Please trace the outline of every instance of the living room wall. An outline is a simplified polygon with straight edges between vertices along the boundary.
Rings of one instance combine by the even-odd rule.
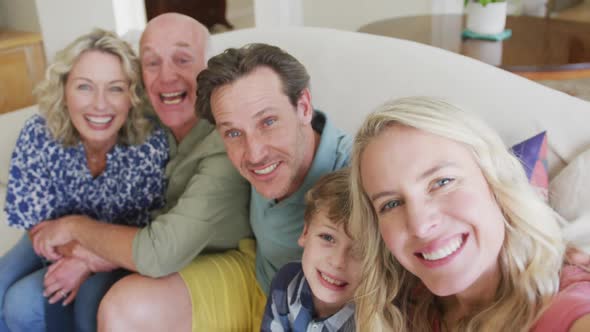
[[[367,1],[349,0],[301,0],[303,3],[303,9],[304,25],[308,26],[325,27],[352,31],[356,31],[360,27],[371,22],[393,17],[413,15],[424,15],[434,13],[448,13],[450,12],[461,13],[463,0],[371,0]]]
[[[117,0],[106,1],[86,0],[64,0],[56,1],[36,0],[37,10],[47,58],[51,59],[57,50],[61,49],[71,41],[81,34],[89,31],[93,28],[97,27],[115,31],[122,36],[130,30],[142,30],[145,25],[145,11],[142,0],[127,0],[123,1]],[[63,18],[67,15],[67,20]]]
[[[38,19],[35,0],[0,0],[0,27],[17,30],[21,30],[35,32],[40,32],[41,30]]]
[[[46,56],[50,59],[55,52],[78,35],[96,26],[117,31],[121,35],[130,30],[142,30],[145,23],[145,12],[143,0],[108,1],[74,0],[49,1],[45,0],[0,0],[0,26],[6,26],[15,29],[41,32],[44,39]],[[347,0],[227,0],[228,10],[227,16],[231,19],[253,22],[253,18],[245,17],[254,15],[253,2],[272,4],[265,9],[257,11],[257,15],[270,19],[268,26],[286,25],[275,22],[277,18],[283,18],[290,26],[294,21],[296,25],[319,26],[347,30],[356,30],[362,25],[376,20],[390,17],[417,14],[425,14],[455,10],[463,0],[371,0],[365,1]],[[276,4],[283,3],[282,7]]]

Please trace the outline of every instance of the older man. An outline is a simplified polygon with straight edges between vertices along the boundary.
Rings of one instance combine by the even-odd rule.
[[[156,214],[150,225],[142,229],[101,223],[84,216],[73,216],[52,221],[37,231],[33,241],[37,250],[50,259],[58,259],[57,247],[75,240],[83,247],[120,267],[139,272],[123,279],[113,286],[101,304],[98,329],[108,331],[181,331],[190,329],[191,302],[184,275],[176,272],[195,264],[194,258],[201,253],[224,251],[238,246],[238,241],[251,235],[248,219],[249,186],[232,166],[227,157],[222,142],[213,125],[197,116],[194,111],[196,100],[196,76],[205,66],[205,55],[208,43],[208,31],[192,18],[178,14],[165,14],[155,18],[149,22],[141,38],[140,51],[144,84],[150,101],[159,119],[170,131],[171,158],[166,169],[168,184],[165,207]]]

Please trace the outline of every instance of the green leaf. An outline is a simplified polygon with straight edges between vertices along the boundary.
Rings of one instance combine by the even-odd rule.
[[[507,0],[470,0],[473,2],[479,3],[483,6],[485,7],[487,4],[492,3],[500,2],[504,2]],[[464,6],[468,6],[466,5],[471,1],[469,0],[464,0]]]

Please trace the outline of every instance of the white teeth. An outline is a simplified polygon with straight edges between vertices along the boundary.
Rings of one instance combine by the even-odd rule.
[[[183,94],[184,92],[182,91],[180,92],[165,93],[161,93],[161,96],[165,98],[169,98],[179,96]]]
[[[463,242],[462,236],[460,236],[455,239],[451,241],[444,247],[440,248],[434,252],[426,253],[422,253],[422,257],[427,260],[438,260],[446,257],[450,255],[460,248]]]
[[[332,278],[321,272],[320,273],[320,274],[322,278],[323,279],[329,283],[337,286],[341,286],[345,283],[340,281],[339,281]]]
[[[96,124],[105,124],[110,122],[114,117],[112,116],[104,117],[86,116],[86,119],[90,122]]]
[[[184,91],[178,91],[180,92],[160,93],[160,97],[161,97],[163,103],[167,105],[172,105],[180,103],[183,99]]]
[[[259,175],[265,175],[270,173],[274,170],[275,170],[278,165],[278,163],[274,163],[263,169],[258,170],[254,170],[254,174],[255,173]]]
[[[177,99],[167,100],[169,99],[165,99],[164,98],[163,103],[167,105],[177,104],[181,102],[182,100],[182,98],[175,98]]]

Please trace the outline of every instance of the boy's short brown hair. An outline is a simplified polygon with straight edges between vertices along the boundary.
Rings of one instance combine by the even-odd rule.
[[[306,207],[304,215],[304,220],[305,224],[309,225],[314,217],[319,211],[323,211],[328,219],[336,225],[343,225],[345,231],[348,235],[348,221],[350,214],[350,205],[349,198],[350,194],[349,187],[349,177],[350,173],[348,167],[327,174],[321,177],[315,185],[306,193],[305,198]]]

